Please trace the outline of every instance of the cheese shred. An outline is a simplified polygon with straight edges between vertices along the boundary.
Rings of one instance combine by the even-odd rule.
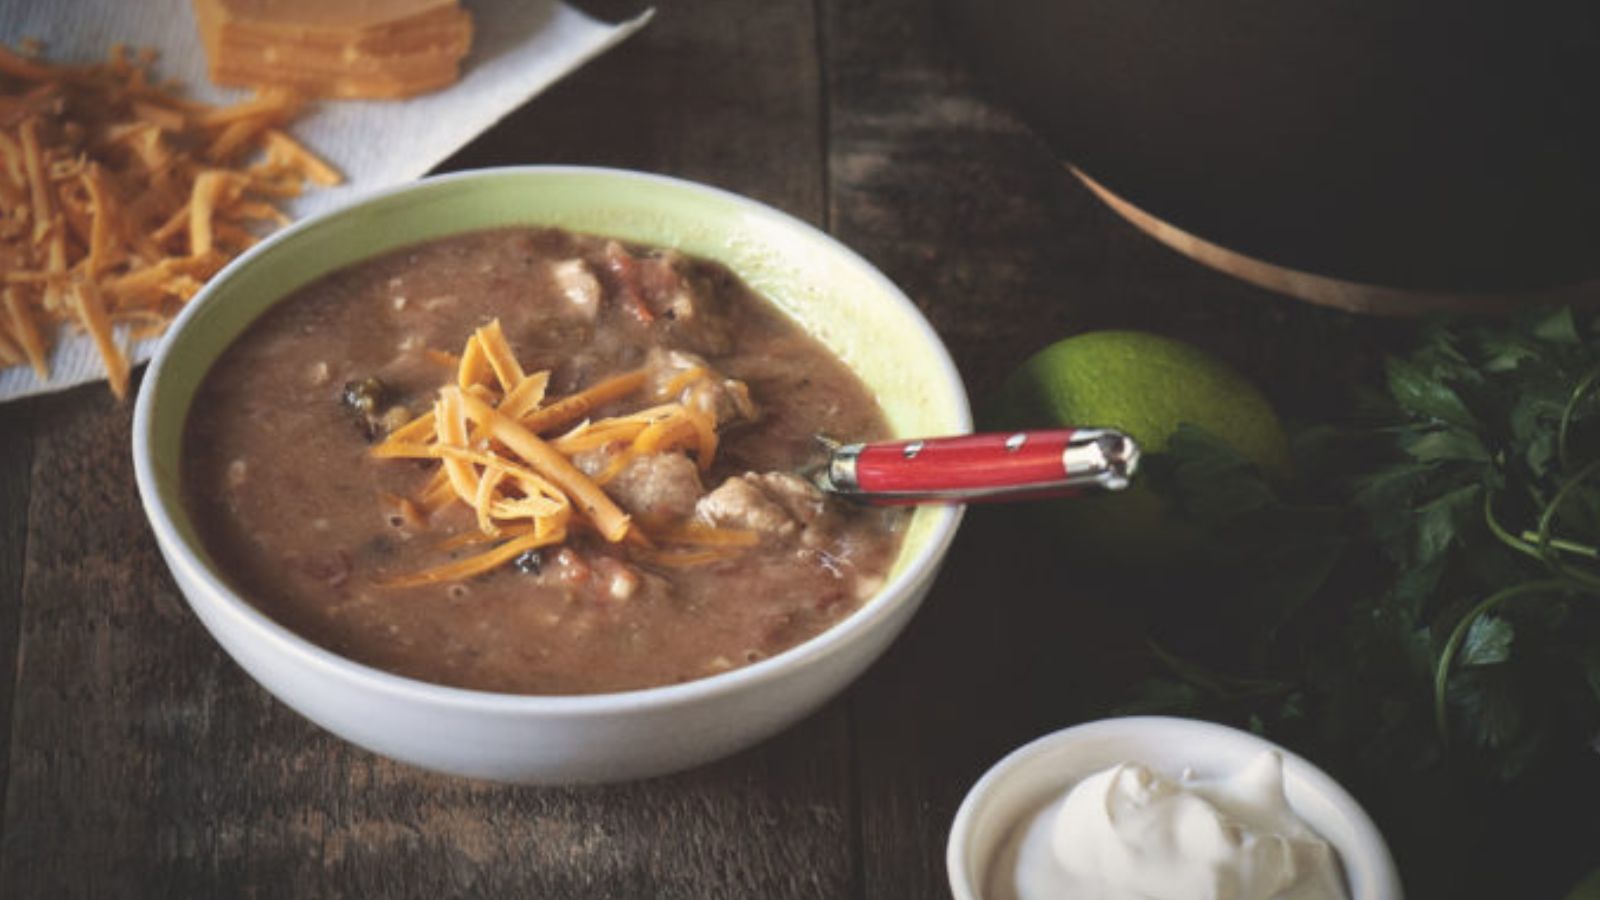
[[[233,107],[219,108],[181,98],[149,76],[154,54],[114,47],[105,63],[63,65],[36,58],[37,46],[16,51],[0,46],[0,268],[8,293],[1,311],[0,367],[28,362],[42,381],[48,379],[50,346],[58,333],[86,332],[101,357],[108,381],[118,397],[126,396],[129,361],[118,341],[158,336],[179,310],[228,259],[258,240],[260,227],[288,221],[267,199],[297,195],[303,182],[333,183],[339,174],[281,131],[302,103],[291,92],[269,89]],[[247,169],[235,164],[254,156]]]
[[[487,572],[527,550],[564,541],[571,527],[613,543],[627,543],[643,558],[669,568],[726,559],[759,542],[755,533],[682,522],[648,534],[604,489],[636,459],[678,449],[693,455],[701,471],[710,468],[718,445],[714,416],[676,401],[598,419],[588,418],[640,392],[650,379],[646,368],[612,375],[580,391],[546,402],[550,371],[525,372],[497,319],[468,336],[449,382],[439,389],[432,409],[396,429],[369,452],[374,459],[439,461],[439,466],[414,500],[404,500],[408,523],[424,522],[454,504],[467,508],[476,527],[437,544],[436,551],[453,553],[490,542],[493,548],[381,583],[389,587],[408,587],[463,579]],[[603,452],[604,465],[592,476],[577,464],[579,454]],[[701,366],[672,378],[675,387],[718,375]]]

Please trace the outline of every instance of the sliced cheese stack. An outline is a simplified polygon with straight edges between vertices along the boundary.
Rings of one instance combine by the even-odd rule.
[[[193,0],[208,58],[211,80],[220,85],[244,86],[283,85],[312,96],[379,99],[400,98],[436,90],[453,83],[459,76],[459,63],[471,47],[472,17],[453,0]]]

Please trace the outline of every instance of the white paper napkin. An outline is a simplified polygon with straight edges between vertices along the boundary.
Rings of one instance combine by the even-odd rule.
[[[292,126],[293,134],[342,171],[348,183],[333,189],[312,189],[285,207],[295,218],[344,203],[356,195],[417,178],[554,82],[647,24],[653,9],[617,26],[599,22],[555,0],[462,0],[474,17],[474,42],[460,81],[446,90],[404,101],[323,101]],[[0,4],[0,42],[13,47],[23,38],[41,39],[51,60],[102,60],[115,42],[159,51],[156,75],[180,80],[189,96],[212,102],[230,102],[245,94],[211,86],[190,0],[3,0]],[[87,336],[63,334],[52,352],[50,381],[42,383],[27,366],[0,370],[0,402],[65,388],[104,377],[100,360]],[[133,363],[148,360],[158,342],[144,341],[127,347]]]

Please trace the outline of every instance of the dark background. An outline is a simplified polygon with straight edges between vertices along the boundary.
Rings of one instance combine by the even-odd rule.
[[[1217,244],[1279,265],[1354,281],[1418,289],[1500,290],[1557,286],[1600,276],[1600,177],[1594,175],[1600,137],[1600,5],[1586,0],[1436,3],[1407,0],[1316,0],[1288,3],[1270,0],[943,0],[955,25],[950,32],[1054,148],[1136,206]]]

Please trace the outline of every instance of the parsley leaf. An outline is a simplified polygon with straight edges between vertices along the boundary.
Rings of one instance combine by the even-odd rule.
[[[1411,351],[1386,361],[1383,395],[1356,384],[1353,421],[1316,424],[1295,437],[1297,479],[1286,482],[1255,469],[1214,436],[1186,426],[1147,467],[1152,485],[1211,545],[1206,615],[1234,627],[1227,639],[1195,647],[1193,659],[1165,647],[1157,653],[1159,671],[1126,709],[1196,715],[1236,722],[1307,753],[1350,783],[1384,787],[1363,797],[1422,836],[1438,819],[1411,822],[1417,809],[1454,808],[1465,822],[1473,802],[1505,783],[1536,779],[1550,761],[1584,758],[1599,766],[1600,742],[1600,314],[1555,309],[1508,321],[1444,321],[1424,327]],[[1453,863],[1444,853],[1436,858],[1440,872]]]

